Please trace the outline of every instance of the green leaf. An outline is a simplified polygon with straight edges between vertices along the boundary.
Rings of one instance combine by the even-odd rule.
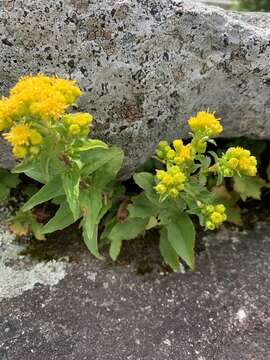
[[[42,233],[45,234],[51,233],[65,228],[77,221],[79,219],[74,219],[73,215],[71,211],[67,202],[68,201],[64,201],[60,206],[55,215],[52,219],[51,219],[43,226]]]
[[[145,229],[145,228],[149,221],[149,219],[133,218],[127,218],[124,222],[120,223],[117,223],[112,229],[109,235],[108,236],[111,241],[115,241],[116,240],[120,241],[125,240],[130,240],[135,238],[142,233]]]
[[[194,255],[195,235],[195,231],[194,226],[188,215],[184,213],[176,211],[172,220],[172,222],[167,225],[167,230],[168,240],[173,248],[176,252],[187,264],[190,268],[194,269]]]
[[[89,139],[91,140],[86,140],[83,145],[78,148],[78,151],[86,151],[92,149],[99,148],[108,149],[108,145],[102,141],[101,140],[93,139]]]
[[[129,216],[132,218],[148,218],[152,216],[154,216],[158,214],[159,208],[154,204],[146,197],[145,193],[143,193],[139,195],[133,198],[132,197],[132,202],[133,203],[128,206]]]
[[[157,226],[158,224],[158,222],[156,218],[157,217],[151,216],[148,223],[145,228],[147,230],[149,230]]]
[[[5,184],[0,183],[0,199],[1,201],[6,199],[9,196],[10,190]]]
[[[81,159],[84,165],[81,172],[83,178],[84,177],[88,176],[93,173],[106,164],[110,163],[114,158],[116,154],[115,153],[115,149],[118,149],[118,152],[121,153],[121,158],[122,156],[122,151],[116,147],[112,147],[108,149],[101,148],[91,149],[82,153],[81,155]]]
[[[96,257],[100,259],[103,259],[98,250],[97,236],[98,234],[98,223],[99,215],[102,209],[103,204],[102,201],[102,193],[94,190],[95,189],[91,189],[87,191],[82,191],[80,202],[82,207],[82,211],[84,215],[83,226],[83,235],[84,241],[90,252]]]
[[[24,160],[23,162],[18,164],[18,166],[17,164],[13,170],[12,168],[12,173],[26,173],[24,172],[29,171],[34,168],[34,162],[32,161],[29,162],[29,160]]]
[[[10,172],[7,170],[0,169],[0,183],[1,183],[5,185],[9,188],[16,188],[20,182],[20,180],[18,174],[14,174]]]
[[[155,178],[153,174],[142,172],[143,173],[138,173],[133,176],[135,183],[144,190],[146,195],[148,199],[156,205],[158,206],[160,205],[159,200],[159,196],[154,189],[155,183]]]
[[[179,258],[176,252],[168,241],[167,230],[166,228],[162,228],[160,231],[160,242],[159,244],[160,252],[166,264],[171,267],[171,269],[176,273],[179,269],[180,264],[179,262]]]
[[[80,176],[79,169],[76,167],[64,172],[61,177],[63,186],[71,212],[72,212],[74,219],[78,218],[80,214],[79,198],[80,190]]]
[[[241,176],[243,177],[238,176],[234,176],[233,181],[234,179],[234,190],[240,194],[242,200],[246,202],[246,199],[250,197],[255,199],[260,200],[261,196],[261,188],[265,186],[266,184],[264,180],[258,177],[253,177]]]
[[[24,211],[30,210],[31,209],[35,206],[50,200],[54,198],[64,194],[64,190],[62,186],[61,178],[59,177],[55,177],[46,184],[35,194],[26,202],[22,209]]]
[[[122,244],[122,240],[116,239],[115,239],[111,241],[110,248],[109,252],[110,256],[114,262],[116,260],[120,253],[121,248]]]
[[[32,169],[24,172],[27,176],[34,180],[43,184],[47,182],[46,181],[43,176],[38,169],[34,168],[36,169]]]
[[[103,189],[106,186],[113,180],[115,180],[118,173],[122,165],[124,155],[122,150],[119,148],[114,146],[107,150],[107,152],[110,152],[110,160],[103,164],[100,168],[96,170],[91,179],[91,185],[97,188]]]

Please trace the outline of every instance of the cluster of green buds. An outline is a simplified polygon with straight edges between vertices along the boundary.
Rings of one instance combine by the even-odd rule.
[[[168,170],[167,171],[161,170],[157,170],[156,173],[156,177],[158,181],[157,185],[155,186],[155,190],[164,198],[168,196],[172,198],[176,198],[179,194],[180,191],[183,190],[186,177],[179,167],[175,166],[173,166]]]
[[[203,206],[201,211],[203,215],[205,228],[207,230],[213,230],[217,228],[222,222],[226,221],[227,217],[225,212],[226,210],[224,205],[222,204],[213,205],[209,204],[211,205],[205,205]]]

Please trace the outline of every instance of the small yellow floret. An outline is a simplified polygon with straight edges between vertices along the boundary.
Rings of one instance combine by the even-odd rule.
[[[70,125],[69,129],[69,133],[73,135],[75,135],[79,134],[81,130],[79,125],[75,124],[71,124],[73,125]]]
[[[223,216],[218,212],[213,212],[211,215],[211,219],[214,224],[220,224],[223,220]]]
[[[14,146],[12,151],[15,157],[18,158],[22,158],[26,156],[27,152],[27,148],[23,146],[17,145],[15,146]]]

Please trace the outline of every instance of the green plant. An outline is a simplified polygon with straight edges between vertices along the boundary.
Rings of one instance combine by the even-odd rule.
[[[38,238],[42,239],[44,235],[62,229],[79,220],[85,243],[93,255],[100,258],[97,240],[99,222],[112,205],[112,200],[116,176],[121,166],[123,158],[123,152],[115,146],[110,147],[102,141],[88,139],[89,127],[92,121],[92,116],[87,113],[66,113],[67,108],[75,103],[76,99],[80,94],[79,88],[71,81],[40,75],[22,78],[10,92],[10,97],[0,100],[0,129],[10,129],[3,136],[13,145],[13,152],[16,157],[24,160],[15,167],[13,172],[25,174],[43,185],[24,205],[22,209],[15,218],[13,229],[21,234],[31,230]],[[30,212],[34,207],[51,200],[60,205],[54,217],[40,229],[37,225],[35,219]]]
[[[191,216],[197,216],[200,224],[207,230],[213,230],[226,220],[225,206],[219,202],[216,194],[207,189],[207,181],[210,175],[217,175],[217,185],[221,184],[224,178],[238,177],[244,181],[255,176],[257,163],[255,157],[251,155],[249,151],[239,147],[231,147],[219,157],[212,150],[207,154],[207,143],[215,144],[213,137],[219,134],[223,129],[219,121],[214,114],[207,112],[200,112],[188,121],[191,131],[192,141],[185,146],[181,139],[174,140],[172,147],[165,141],[161,141],[156,152],[156,157],[164,167],[156,170],[156,174],[145,172],[134,174],[134,181],[143,191],[140,195],[133,197],[127,207],[127,215],[125,220],[110,216],[105,220],[105,228],[100,240],[105,243],[110,243],[110,256],[115,260],[120,252],[123,241],[135,238],[146,230],[158,228],[160,236],[160,251],[166,263],[176,272],[179,268],[179,258],[183,259],[189,267],[194,268],[194,258],[195,230]]]
[[[223,128],[214,113],[202,111],[188,121],[192,139],[186,146],[181,139],[175,139],[171,147],[166,141],[161,141],[156,152],[156,160],[160,164],[155,174],[145,171],[134,175],[134,181],[143,190],[140,194],[131,198],[123,194],[123,187],[115,180],[123,160],[123,151],[114,146],[110,147],[102,141],[88,139],[89,129],[93,117],[87,113],[67,113],[81,92],[74,82],[54,77],[39,75],[22,78],[10,92],[10,97],[0,100],[0,130],[5,130],[4,137],[13,146],[13,154],[22,161],[14,168],[13,173],[23,173],[41,184],[41,188],[36,192],[30,189],[30,193],[34,193],[13,219],[13,231],[24,235],[30,231],[39,239],[44,239],[44,235],[60,230],[78,221],[82,230],[84,242],[93,255],[101,259],[100,246],[110,243],[110,257],[115,260],[120,253],[122,241],[134,239],[145,231],[156,228],[160,231],[160,251],[165,261],[174,271],[178,271],[180,258],[190,267],[194,269],[195,230],[191,216],[197,216],[200,224],[206,230],[214,230],[227,219],[225,206],[216,199],[215,193],[208,190],[207,185],[209,177],[217,177],[217,186],[221,184],[224,178],[238,177],[242,182],[251,177],[255,177],[257,170],[257,159],[248,151],[239,146],[230,148],[219,156],[213,151],[206,152],[208,143],[215,144],[213,137],[221,133]],[[49,201],[59,206],[53,218],[43,225],[37,222],[34,208]],[[238,181],[238,187],[245,196],[251,189],[243,189]],[[99,226],[101,222],[103,230],[99,237]]]
[[[227,221],[238,225],[242,224],[241,208],[238,206],[241,199],[244,203],[249,199],[261,200],[262,188],[269,188],[269,184],[263,178],[258,175],[253,177],[240,177],[236,175],[229,179],[225,179],[221,185],[217,186],[214,184],[210,184],[210,188],[218,199],[226,206]],[[244,138],[237,138],[227,145],[233,147],[241,145],[252,152],[256,157],[259,165],[261,165],[263,155],[267,149],[267,141],[261,141]]]
[[[13,174],[9,172],[10,171],[4,169],[0,169],[0,201],[7,199],[10,194],[10,190],[17,187],[20,182],[19,176],[17,174]]]
[[[248,11],[270,11],[270,0],[235,0],[233,3],[233,9],[237,10]]]

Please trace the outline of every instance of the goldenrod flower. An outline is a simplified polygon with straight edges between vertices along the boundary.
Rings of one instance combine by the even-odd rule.
[[[12,151],[14,156],[18,158],[22,158],[26,156],[27,152],[27,148],[24,146],[17,145],[13,147]]]
[[[158,179],[158,183],[155,187],[155,190],[161,195],[165,195],[165,194],[173,198],[177,197],[178,196],[180,191],[183,190],[184,184],[186,177],[180,169],[180,168],[176,166],[172,166],[168,171],[158,170],[157,169],[156,175],[157,181]]]
[[[36,146],[30,146],[33,145],[37,145],[41,144],[42,140],[42,137],[38,131],[34,129],[31,129],[28,125],[24,124],[20,124],[13,126],[8,133],[3,135],[6,140],[13,146],[13,153],[15,156],[20,158],[26,156],[28,147],[33,148],[39,148]],[[37,151],[32,149],[31,153],[33,153],[33,151],[37,153]]]
[[[202,214],[204,215],[205,219],[204,218],[205,224],[205,228],[208,230],[213,230],[217,227],[223,222],[227,219],[227,217],[225,213],[226,209],[224,205],[222,204],[213,205],[211,204],[207,204],[209,205],[204,205],[202,208]]]
[[[255,157],[251,155],[250,151],[245,149],[241,147],[230,147],[223,156],[221,161],[223,165],[224,171],[224,176],[233,176],[236,171],[244,175],[251,176],[256,176],[257,170],[257,161]]]
[[[11,143],[12,146],[21,145],[29,145],[30,141],[30,137],[32,133],[32,129],[28,126],[24,124],[20,124],[13,126],[9,132],[9,133],[3,135],[7,141]]]
[[[81,95],[81,91],[76,85],[74,81],[45,76],[45,75],[40,74],[35,76],[28,76],[21,78],[15,86],[10,92],[10,98],[16,105],[16,117],[30,116],[31,115],[45,121],[53,119],[56,120],[60,118],[64,113],[67,107],[71,105],[76,101],[77,97]]]
[[[201,111],[202,112],[198,112],[196,116],[189,119],[188,122],[189,125],[194,134],[197,134],[201,136],[213,136],[217,135],[222,132],[223,128],[221,124],[220,123],[219,119],[216,118],[214,114],[209,112]]]

